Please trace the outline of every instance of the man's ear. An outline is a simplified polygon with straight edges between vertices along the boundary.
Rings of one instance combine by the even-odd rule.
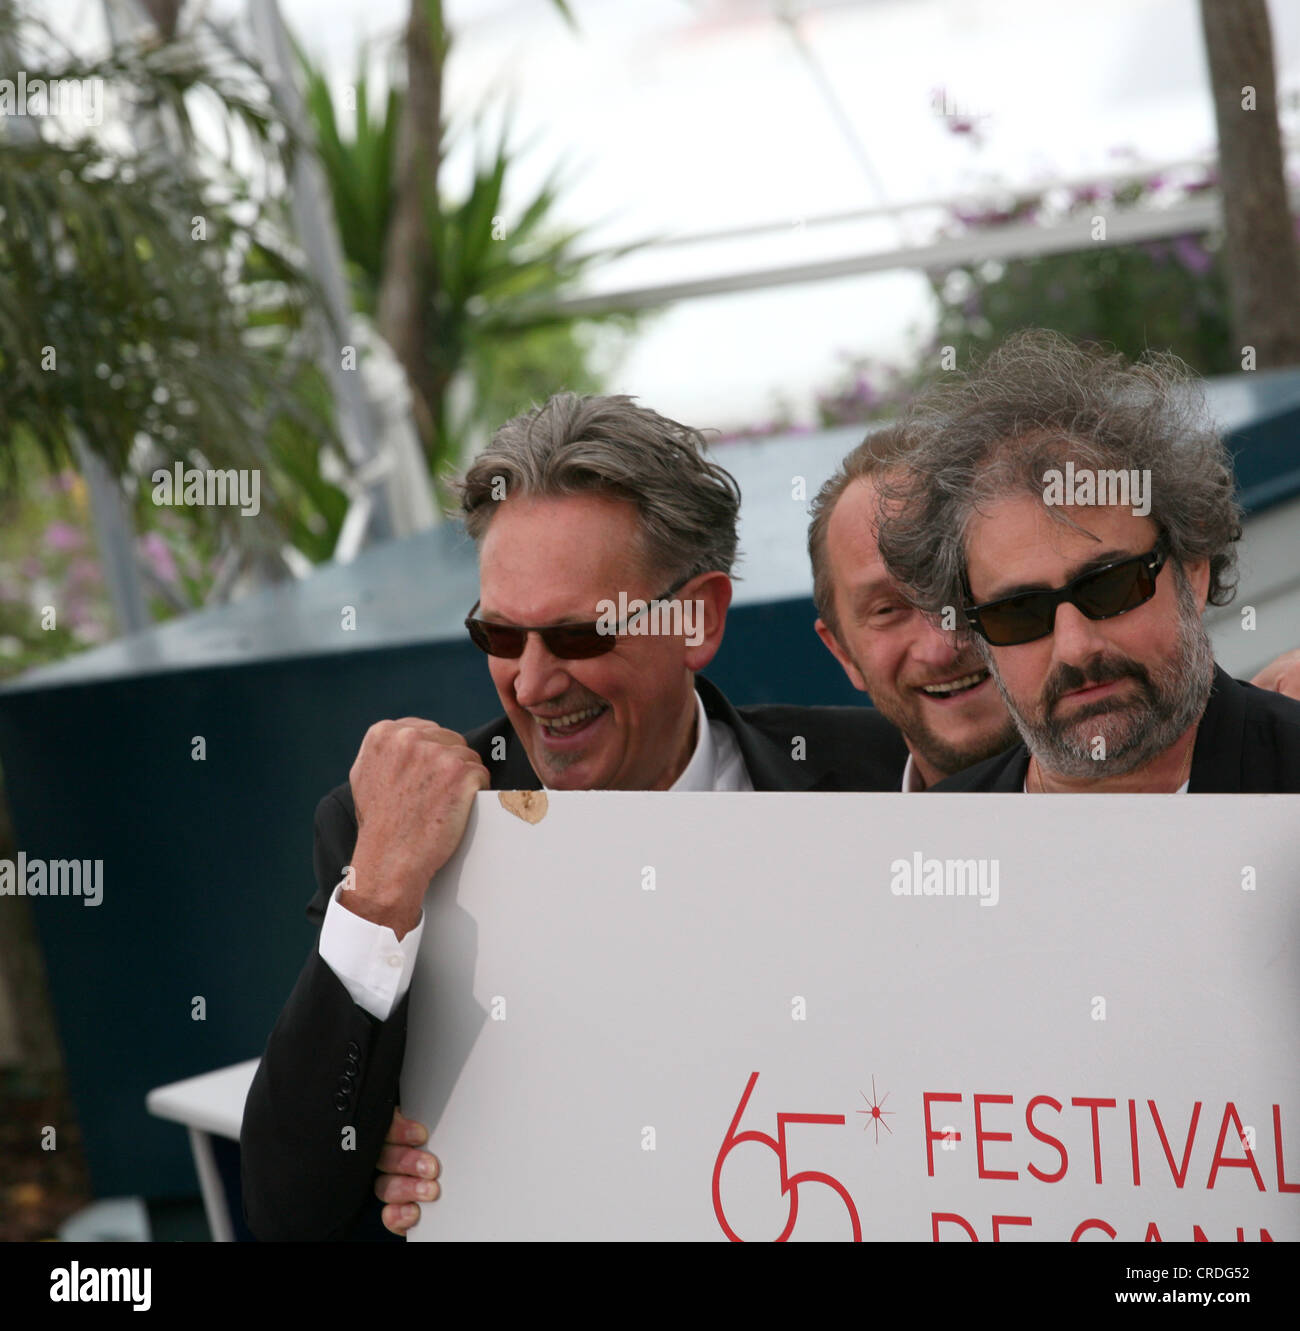
[[[818,618],[815,623],[815,630],[823,643],[841,666],[853,687],[859,691],[868,692],[863,676],[845,650],[834,632],[822,619]]]
[[[1210,578],[1210,564],[1208,560],[1204,559],[1183,565],[1183,571],[1195,595],[1199,610],[1203,613],[1206,609]]]
[[[707,667],[721,646],[725,628],[725,619],[733,594],[733,585],[729,576],[721,571],[713,571],[693,579],[676,594],[694,618],[684,620],[689,630],[686,634],[685,663],[689,670],[697,672]]]

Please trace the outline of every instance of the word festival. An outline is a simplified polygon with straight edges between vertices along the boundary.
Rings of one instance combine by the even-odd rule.
[[[1221,1115],[1203,1115],[1204,1103],[1198,1099],[1189,1111],[1160,1110],[1156,1101],[1079,1095],[1065,1102],[1045,1094],[1034,1095],[1019,1111],[1011,1094],[973,1094],[934,1091],[922,1093],[928,1176],[950,1178],[973,1165],[979,1180],[1018,1180],[1022,1171],[1047,1186],[1080,1174],[1097,1185],[1147,1187],[1172,1181],[1175,1188],[1212,1191],[1232,1179],[1258,1193],[1300,1193],[1300,1179],[1288,1180],[1284,1157],[1281,1105],[1271,1105],[1272,1149],[1257,1157],[1254,1129],[1245,1127],[1234,1101],[1226,1101]],[[932,1239],[1001,1240],[1006,1229],[1033,1227],[1033,1216],[996,1214],[983,1226],[979,1219],[950,1212],[931,1212]],[[1162,1233],[1157,1219],[1149,1220],[1142,1234],[1120,1233],[1105,1219],[1095,1215],[1080,1218],[1070,1234],[1042,1235],[1054,1239],[1106,1238],[1154,1242],[1176,1240],[1204,1242],[1234,1238],[1230,1233],[1207,1234],[1202,1224],[1192,1224],[1192,1233]],[[1290,1234],[1274,1235],[1261,1225],[1236,1224],[1235,1240],[1286,1241],[1300,1236]],[[935,1116],[964,1119],[963,1126],[936,1125]],[[973,1137],[974,1152],[957,1146]],[[1152,1149],[1153,1129],[1160,1150]],[[1149,1148],[1139,1149],[1144,1134]]]

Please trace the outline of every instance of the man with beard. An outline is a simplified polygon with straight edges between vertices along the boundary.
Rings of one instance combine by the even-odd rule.
[[[943,382],[913,406],[905,463],[876,480],[879,550],[886,569],[919,608],[953,630],[962,650],[974,645],[1015,723],[1023,743],[938,784],[935,789],[1047,792],[1300,792],[1300,702],[1235,681],[1216,665],[1201,619],[1206,604],[1228,604],[1235,590],[1235,548],[1241,529],[1229,457],[1185,368],[1172,357],[1150,357],[1138,365],[1036,329],[1009,339],[976,373]],[[1063,492],[1062,477],[1079,484]]]
[[[1019,743],[1019,733],[976,646],[940,629],[919,611],[891,578],[880,557],[875,528],[877,482],[897,471],[914,441],[907,428],[894,425],[875,430],[853,449],[822,487],[813,503],[808,543],[818,614],[815,629],[854,687],[870,695],[877,709],[901,730],[910,753],[901,778],[903,793],[922,792],[940,781]],[[1300,650],[1292,650],[1265,666],[1251,683],[1295,698],[1300,696]]]

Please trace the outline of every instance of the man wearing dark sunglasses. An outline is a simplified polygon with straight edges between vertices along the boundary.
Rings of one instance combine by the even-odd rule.
[[[909,424],[914,444],[878,489],[879,546],[885,567],[919,607],[980,652],[1023,742],[937,785],[935,789],[1059,792],[1300,792],[1300,702],[1235,681],[1217,666],[1201,618],[1207,604],[1227,604],[1234,592],[1235,545],[1241,531],[1229,457],[1184,369],[1171,358],[1153,357],[1136,366],[1038,330],[1011,338],[976,373],[944,383],[914,405]],[[1150,513],[1113,503],[1062,509],[1049,500],[1044,478],[1071,464],[1077,472],[1149,475]]]
[[[905,426],[890,425],[875,430],[848,454],[814,499],[808,542],[818,617],[815,630],[855,687],[869,694],[875,707],[901,730],[910,752],[900,782],[906,793],[923,792],[946,778],[1020,743],[1020,735],[974,642],[941,630],[913,605],[890,576],[881,559],[875,531],[876,483],[902,464],[914,442]],[[1300,697],[1300,651],[1291,651],[1264,667],[1252,682],[1261,687]],[[1104,593],[1109,575],[1102,573],[1100,591]]]
[[[430,879],[454,853],[479,790],[892,790],[907,756],[900,734],[872,708],[735,707],[699,673],[722,644],[736,544],[739,490],[728,473],[705,458],[699,434],[621,397],[581,398],[566,394],[503,426],[469,470],[461,492],[466,525],[479,550],[480,599],[466,618],[467,632],[484,652],[505,716],[464,736],[419,717],[379,722],[367,732],[349,778],[317,807],[315,865],[319,889],[308,911],[322,933],[273,1032],[247,1099],[242,1133],[244,1216],[261,1239],[359,1238],[358,1218],[409,1229],[417,1200],[437,1197],[436,1160],[417,1148],[425,1132],[396,1114],[411,971],[423,924],[422,903]],[[345,1126],[356,1130],[346,1149],[339,1137]]]

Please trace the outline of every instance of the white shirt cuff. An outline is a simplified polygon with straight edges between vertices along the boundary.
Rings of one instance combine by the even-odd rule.
[[[409,986],[423,928],[423,912],[414,928],[399,941],[392,928],[366,920],[341,904],[340,894],[344,887],[340,884],[330,896],[318,942],[319,954],[345,987],[354,1002],[381,1022],[387,1020]]]

